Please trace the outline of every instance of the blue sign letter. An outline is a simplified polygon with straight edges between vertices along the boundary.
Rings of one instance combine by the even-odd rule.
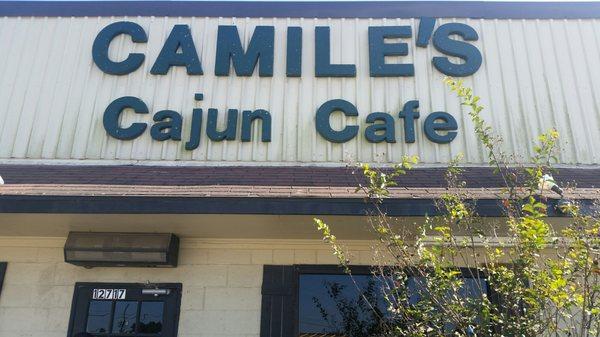
[[[145,130],[148,124],[144,123],[132,123],[132,125],[126,128],[119,127],[119,118],[124,109],[130,108],[133,109],[135,113],[146,114],[149,112],[145,103],[138,98],[129,96],[124,97],[121,97],[113,101],[106,109],[103,116],[103,125],[107,133],[113,137],[122,140],[131,140],[141,135]]]
[[[203,73],[200,61],[198,57],[194,43],[192,38],[190,29],[188,25],[175,25],[171,31],[160,52],[150,72],[152,74],[159,74],[163,75],[167,73],[171,66],[185,66],[189,75],[202,75]],[[181,53],[177,53],[179,49],[181,49]]]
[[[317,111],[316,116],[316,128],[318,133],[326,139],[332,142],[341,143],[348,141],[357,135],[359,127],[355,125],[351,126],[346,126],[342,131],[336,131],[332,129],[329,119],[331,114],[336,111],[341,111],[346,116],[358,116],[358,112],[355,106],[351,103],[345,100],[339,99],[336,99],[325,102]]]
[[[420,114],[418,110],[419,106],[419,100],[412,100],[405,103],[402,110],[399,114],[400,118],[404,119],[404,125],[405,143],[415,143],[415,128],[414,126],[415,122],[414,120],[419,118]]]
[[[449,143],[456,137],[457,133],[455,131],[458,127],[457,123],[453,116],[445,112],[434,112],[429,115],[426,119],[424,123],[424,131],[426,136],[430,141],[441,144]],[[436,130],[449,131],[444,135],[438,134]],[[437,120],[441,120],[441,122],[436,122]]]
[[[370,75],[374,77],[414,76],[414,64],[385,64],[385,56],[403,56],[408,55],[408,45],[405,43],[385,43],[385,38],[410,38],[412,34],[410,26],[380,26],[376,27],[369,27],[368,33],[369,35],[369,51]]]
[[[147,36],[143,28],[136,23],[123,21],[110,24],[99,32],[94,41],[92,49],[92,54],[94,62],[103,72],[113,75],[123,75],[133,72],[141,66],[144,60],[144,54],[136,53],[132,53],[124,60],[120,62],[115,62],[109,59],[108,54],[110,43],[115,37],[121,34],[126,34],[131,36],[131,40],[136,43],[143,43],[147,42]]]
[[[252,122],[257,119],[260,119],[262,124],[261,139],[262,142],[271,142],[271,116],[269,112],[262,109],[252,111],[248,110],[242,112],[242,121],[241,142],[247,142],[251,141]]]
[[[365,137],[368,141],[373,143],[377,143],[381,142],[385,140],[388,143],[395,143],[395,129],[394,120],[392,116],[386,113],[382,112],[375,112],[368,115],[366,121],[368,123],[374,123],[367,127],[365,131]],[[383,121],[383,123],[375,123],[376,121]]]
[[[158,112],[153,116],[153,120],[159,123],[155,123],[150,130],[152,138],[159,141],[163,141],[168,139],[177,140],[181,140],[182,116],[178,112],[170,110],[163,110]]]
[[[288,27],[287,34],[287,42],[286,65],[286,73],[287,77],[301,77],[302,59],[302,27]]]
[[[330,28],[326,26],[315,27],[315,77],[356,77],[356,66],[353,64],[331,64],[330,53]]]
[[[447,75],[452,76],[462,77],[474,74],[478,70],[482,63],[482,57],[480,52],[476,47],[471,44],[461,41],[454,40],[449,37],[452,35],[459,35],[466,41],[474,41],[478,40],[478,34],[473,28],[465,24],[459,23],[448,23],[439,27],[435,32],[433,36],[433,43],[436,49],[441,52],[448,55],[462,58],[465,62],[461,64],[451,63],[447,57],[433,57],[433,64],[439,71]]]
[[[237,109],[228,109],[227,116],[227,122],[226,129],[222,131],[218,131],[217,128],[218,110],[213,108],[209,108],[208,113],[206,133],[209,138],[214,141],[231,140],[235,140],[236,136],[238,111]]]
[[[219,26],[218,29],[215,71],[215,76],[228,76],[230,69],[230,60],[232,60],[235,71],[238,76],[251,76],[257,63],[259,63],[259,76],[264,77],[269,77],[273,75],[274,50],[274,26],[257,26],[248,45],[247,51],[244,52],[236,26]]]

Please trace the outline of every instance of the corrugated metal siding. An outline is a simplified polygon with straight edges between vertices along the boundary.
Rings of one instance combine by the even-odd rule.
[[[433,47],[416,48],[414,38],[408,41],[410,54],[402,61],[415,63],[415,76],[407,78],[369,78],[367,28],[371,25],[412,25],[415,36],[419,20],[361,19],[311,19],[175,18],[146,17],[124,18],[5,18],[0,18],[0,158],[184,161],[296,163],[341,163],[348,160],[368,162],[390,162],[399,160],[403,154],[418,154],[424,163],[443,163],[461,151],[469,164],[485,163],[484,154],[475,138],[469,121],[456,99],[442,83],[443,75],[431,65],[431,58],[439,54]],[[531,138],[555,125],[562,134],[560,161],[566,164],[600,164],[600,68],[600,23],[596,20],[457,20],[471,25],[481,35],[476,44],[483,54],[484,64],[474,76],[466,78],[466,84],[472,86],[488,108],[484,114],[505,140],[506,150],[527,158],[532,153]],[[363,123],[368,112],[387,111],[396,117],[405,101],[419,99],[421,115],[416,142],[410,145],[403,142],[402,121],[396,120],[396,144],[370,144],[362,136],[344,144],[331,144],[316,133],[314,123],[315,110],[328,99],[343,98],[356,104],[361,115],[348,121]],[[249,41],[255,25],[274,25],[276,34],[274,76],[270,78],[250,77],[215,77],[214,70],[217,25],[237,24],[242,39]],[[204,134],[199,148],[194,151],[184,150],[191,122],[191,112],[194,107],[219,108],[221,126],[227,108],[248,109],[264,108],[272,113],[272,143],[259,142],[258,125],[254,125],[253,142],[210,142]],[[108,137],[102,126],[102,114],[110,101],[125,95],[137,96],[147,103],[151,111],[149,115],[125,114],[124,123],[143,120],[150,123],[154,112],[164,109],[177,110],[184,115],[183,141],[152,141],[148,131],[134,141],[122,141]],[[133,44],[122,36],[112,43],[112,59],[122,59],[130,50],[147,54],[143,67],[126,76],[106,75],[93,64],[91,46],[98,31],[110,23],[122,20],[134,21],[144,27],[149,36],[148,44]],[[191,77],[180,67],[164,75],[150,75],[149,71],[173,25],[179,23],[190,24],[205,75]],[[332,62],[357,64],[357,78],[314,78],[314,26],[330,25],[332,34]],[[422,132],[422,123],[427,114],[441,110],[452,113],[459,122],[459,135],[451,144],[439,145],[428,141]],[[303,26],[303,66],[301,78],[285,78],[285,38],[288,25]],[[204,102],[193,101],[196,92],[204,93]],[[339,118],[333,125],[341,126],[344,122]],[[450,21],[439,19],[438,24]]]

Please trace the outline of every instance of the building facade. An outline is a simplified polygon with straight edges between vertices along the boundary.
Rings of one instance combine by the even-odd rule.
[[[327,333],[309,300],[321,295],[313,285],[339,273],[329,247],[322,243],[311,219],[324,217],[353,253],[353,264],[367,266],[374,263],[365,215],[370,208],[354,190],[361,181],[351,168],[357,162],[389,167],[406,155],[419,155],[420,166],[401,178],[386,204],[388,213],[406,227],[436,212],[435,201],[444,190],[444,166],[459,153],[463,153],[467,185],[481,197],[476,207],[490,221],[503,215],[495,193],[503,184],[487,166],[486,150],[479,144],[465,109],[443,83],[445,76],[460,78],[482,98],[483,114],[505,141],[506,150],[526,162],[534,152],[532,139],[554,126],[561,134],[557,181],[578,183],[571,197],[586,203],[598,197],[600,166],[600,3],[431,2],[266,2],[90,1],[56,2],[2,1],[0,7],[0,174],[5,182],[0,191],[0,337],[109,336],[221,337],[310,335]]]

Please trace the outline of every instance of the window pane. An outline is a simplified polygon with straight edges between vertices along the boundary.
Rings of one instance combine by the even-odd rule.
[[[299,280],[299,327],[300,337],[317,336],[333,336],[356,337],[381,336],[385,331],[387,323],[400,324],[403,319],[394,316],[388,312],[388,303],[385,297],[386,290],[395,287],[391,278],[380,277],[369,275],[356,275],[352,276],[329,274],[302,274]],[[408,305],[414,305],[429,295],[424,277],[408,277],[406,284],[406,293],[397,296],[408,296],[408,298],[392,298],[393,305],[404,303]],[[463,285],[458,291],[458,296],[471,300],[465,301],[465,305],[476,305],[481,302],[482,294],[488,292],[488,285],[486,279],[464,278]],[[452,322],[447,322],[444,326],[444,333],[451,334],[455,328]]]
[[[421,277],[409,277],[407,281],[409,304],[415,304],[420,301],[422,297],[427,295],[425,278]]]
[[[115,305],[115,309],[113,323],[112,332],[122,334],[135,334],[135,327],[137,311],[137,307],[138,303],[134,301],[117,301]]]
[[[462,278],[463,284],[458,293],[461,298],[481,299],[484,293],[488,293],[488,285],[486,279],[468,278]],[[421,277],[409,277],[407,284],[409,291],[409,304],[416,304],[422,297],[428,295],[425,278]]]
[[[300,334],[330,334],[342,336],[366,336],[375,335],[380,331],[387,315],[386,311],[387,305],[383,295],[383,281],[376,277],[368,275],[356,275],[351,277],[347,275],[318,275],[306,274],[300,276],[299,311],[299,324]],[[372,303],[376,303],[375,310],[371,308]]]
[[[163,319],[163,302],[142,302],[141,306],[139,322],[139,327],[138,332],[143,333],[159,333],[162,331]]]
[[[96,300],[90,302],[90,305],[88,311],[86,330],[89,333],[107,333],[109,328],[110,319],[112,303],[111,301],[94,301]]]
[[[488,284],[485,279],[469,278],[462,278],[463,283],[460,289],[458,289],[457,293],[459,297],[465,300],[463,305],[468,306],[479,306],[482,302],[483,294],[488,292]],[[418,303],[422,299],[427,298],[429,294],[425,278],[421,277],[409,277],[407,284],[409,293],[409,304],[413,305]],[[453,336],[456,331],[456,324],[449,318],[443,326],[444,334],[447,336]],[[448,299],[450,299],[452,294],[448,292]],[[476,323],[481,322],[477,318]]]
[[[483,294],[488,294],[488,285],[487,280],[483,279],[471,278],[465,278],[463,281],[463,285],[460,291],[460,296],[467,298],[483,298]]]

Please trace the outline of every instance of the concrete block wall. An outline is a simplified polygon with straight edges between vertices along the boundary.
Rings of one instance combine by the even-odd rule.
[[[0,297],[0,337],[65,337],[67,332],[74,286],[75,282],[181,282],[183,286],[179,332],[179,337],[254,337],[259,336],[262,275],[263,264],[336,264],[335,260],[327,246],[317,241],[297,240],[213,240],[182,238],[180,252],[180,265],[176,268],[99,268],[87,269],[64,263],[62,248],[66,238],[0,237],[0,260],[9,264]],[[358,244],[355,263],[370,264],[368,244]]]

